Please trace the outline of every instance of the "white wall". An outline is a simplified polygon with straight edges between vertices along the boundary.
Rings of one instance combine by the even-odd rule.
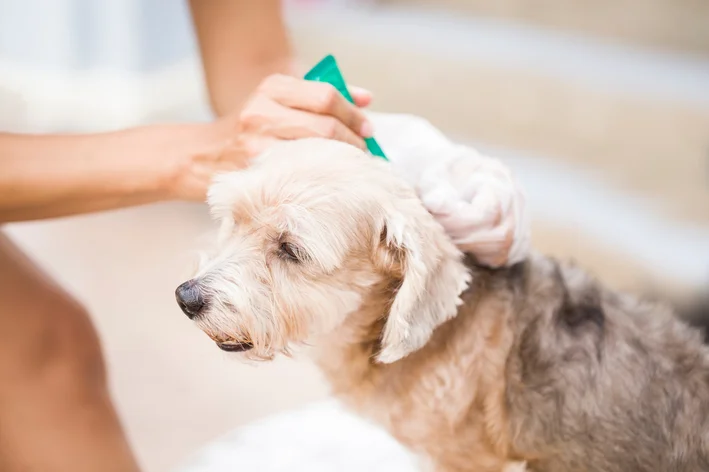
[[[186,1],[162,0],[0,0],[0,127],[4,129],[45,131],[110,129],[169,116],[174,118],[197,113],[203,94],[196,46]]]

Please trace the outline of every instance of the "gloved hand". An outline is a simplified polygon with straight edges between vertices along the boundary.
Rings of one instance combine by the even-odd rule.
[[[456,245],[462,250],[473,254],[480,263],[492,267],[509,266],[524,259],[530,251],[530,222],[525,197],[520,186],[513,177],[509,169],[499,161],[482,155],[471,148],[453,143],[427,121],[414,115],[377,113],[369,112],[368,116],[374,128],[374,134],[390,161],[395,171],[414,186],[425,206],[443,226]]]

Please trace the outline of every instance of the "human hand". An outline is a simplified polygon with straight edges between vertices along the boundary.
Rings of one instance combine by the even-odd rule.
[[[232,120],[235,130],[235,143],[249,157],[259,154],[275,141],[314,137],[322,137],[343,141],[366,150],[363,138],[372,136],[372,128],[365,115],[359,108],[368,105],[372,96],[366,91],[359,89],[352,89],[352,95],[356,105],[350,104],[331,84],[308,81],[289,76],[277,74],[267,77],[247,101],[245,106]]]
[[[342,141],[366,150],[363,138],[372,136],[372,127],[361,108],[368,105],[372,98],[368,91],[354,87],[349,88],[355,104],[351,104],[330,84],[310,81],[276,73],[265,78],[248,99],[242,109],[217,121],[211,129],[211,145],[196,153],[192,153],[192,157],[182,169],[176,192],[179,198],[202,200],[214,174],[218,172],[234,170],[246,167],[250,159],[264,151],[276,141],[313,137],[324,137]]]
[[[426,207],[436,218],[459,248],[474,255],[479,263],[492,267],[511,265],[524,259],[530,251],[530,224],[525,195],[508,168],[499,161],[479,154],[473,149],[463,146],[454,146],[449,156],[437,162],[423,174],[418,187],[419,194]]]
[[[530,225],[525,196],[508,168],[499,161],[482,155],[471,148],[453,144],[437,129],[424,119],[410,115],[368,113],[369,118],[375,126],[376,135],[395,171],[415,187],[423,203],[444,228],[453,241],[461,250],[473,254],[481,264],[496,267],[513,264],[525,258],[530,250]]]

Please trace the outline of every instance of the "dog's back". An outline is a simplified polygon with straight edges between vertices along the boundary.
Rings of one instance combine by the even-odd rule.
[[[516,340],[507,369],[507,399],[516,452],[529,458],[528,466],[531,471],[686,472],[709,470],[709,349],[695,328],[709,328],[709,303],[704,299],[678,312],[661,303],[645,302],[635,297],[608,289],[581,269],[541,257],[529,263],[525,276],[515,291],[517,301]]]

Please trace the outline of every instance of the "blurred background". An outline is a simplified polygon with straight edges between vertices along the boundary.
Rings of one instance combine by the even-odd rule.
[[[374,91],[376,110],[421,114],[457,140],[474,145],[512,165],[528,192],[534,218],[534,247],[547,253],[572,258],[618,288],[688,293],[709,283],[709,0],[291,0],[285,2],[292,38],[304,65],[314,64],[325,54],[335,53],[348,81]],[[204,205],[171,203],[60,220],[13,225],[7,229],[17,242],[91,308],[109,359],[114,396],[132,442],[146,470],[160,472],[174,468],[202,446],[237,426],[326,397],[328,391],[315,369],[305,361],[282,360],[256,367],[230,361],[180,313],[173,299],[173,290],[186,276],[203,235],[212,228]],[[187,2],[171,0],[0,0],[0,131],[63,132],[108,130],[156,121],[205,120],[210,118]]]

